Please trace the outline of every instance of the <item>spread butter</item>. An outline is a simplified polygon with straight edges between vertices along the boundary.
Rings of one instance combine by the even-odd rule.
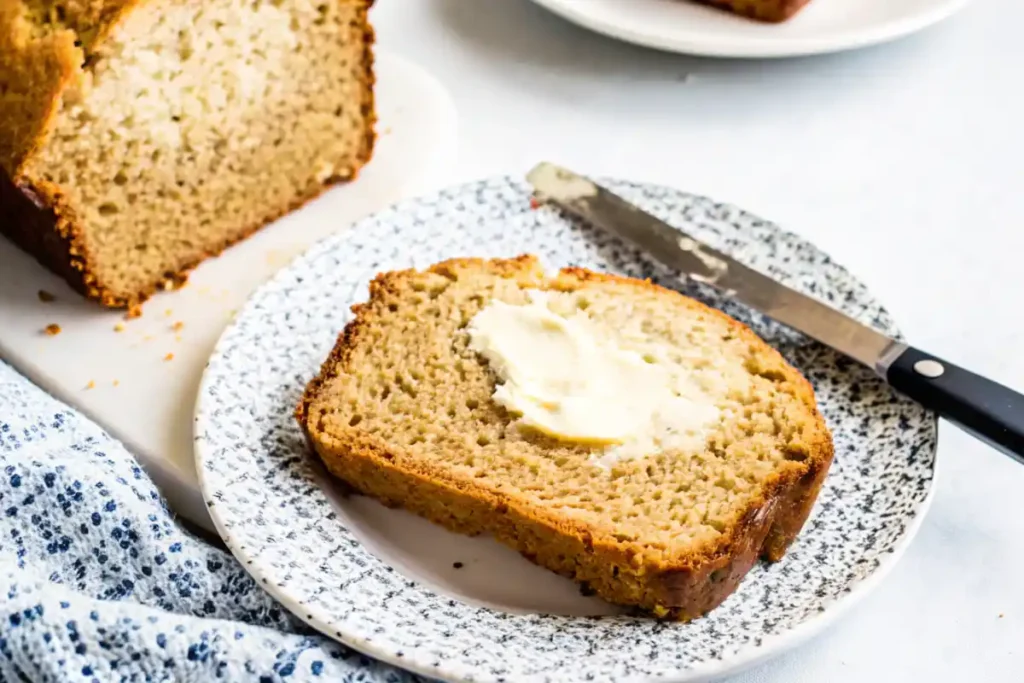
[[[514,305],[494,299],[469,322],[470,348],[486,359],[499,380],[492,398],[516,417],[519,425],[562,441],[600,447],[595,459],[605,467],[620,459],[630,459],[665,450],[700,450],[705,443],[705,429],[720,418],[714,395],[680,364],[660,362],[658,356],[629,347],[628,340],[611,332],[581,309],[564,316],[549,308],[550,292],[528,289],[528,304]]]

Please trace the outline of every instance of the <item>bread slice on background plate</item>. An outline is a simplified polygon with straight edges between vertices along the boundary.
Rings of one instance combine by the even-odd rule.
[[[112,307],[133,307],[157,290],[180,283],[190,268],[320,193],[330,183],[353,178],[370,157],[374,142],[373,33],[366,14],[372,0],[283,0],[275,3],[249,0],[0,0],[0,231],[86,295]]]
[[[780,22],[785,21],[796,15],[811,0],[699,0],[702,2],[728,10],[751,18],[769,22]]]
[[[780,560],[809,514],[833,458],[832,442],[808,382],[750,330],[717,310],[651,283],[571,268],[549,278],[533,256],[507,260],[451,260],[429,268],[381,274],[370,285],[370,301],[353,307],[354,315],[297,409],[297,418],[328,470],[358,491],[467,535],[489,533],[540,565],[588,585],[607,601],[636,607],[660,617],[690,619],[710,611],[733,591],[758,557]],[[509,409],[500,369],[476,343],[481,312],[502,306],[514,313],[540,300],[555,323],[582,325],[604,344],[642,358],[649,377],[683,378],[698,390],[704,417],[695,440],[648,442],[584,443],[525,423],[528,416]],[[643,404],[644,396],[610,397],[608,403],[595,406],[605,424]]]

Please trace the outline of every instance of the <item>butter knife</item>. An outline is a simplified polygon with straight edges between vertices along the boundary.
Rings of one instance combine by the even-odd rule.
[[[526,176],[540,200],[549,202],[643,250],[670,269],[725,292],[734,299],[822,343],[871,368],[893,388],[1024,464],[1024,395],[900,341],[895,340],[855,320],[820,301],[781,284],[644,211],[591,180],[550,163],[541,163]]]

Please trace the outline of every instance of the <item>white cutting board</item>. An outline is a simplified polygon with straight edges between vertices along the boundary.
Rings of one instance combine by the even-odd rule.
[[[136,454],[177,512],[212,531],[197,483],[193,460],[192,437],[193,406],[204,365],[224,327],[252,290],[315,241],[396,200],[441,186],[454,156],[457,117],[450,97],[434,78],[420,68],[391,54],[377,55],[378,143],[374,157],[355,182],[337,187],[195,270],[182,290],[159,294],[145,304],[141,318],[126,321],[123,312],[107,311],[81,297],[6,240],[0,237],[0,356],[46,390],[92,417]],[[59,325],[62,331],[53,337],[42,332],[50,323]],[[47,304],[39,299],[40,289],[57,298]]]

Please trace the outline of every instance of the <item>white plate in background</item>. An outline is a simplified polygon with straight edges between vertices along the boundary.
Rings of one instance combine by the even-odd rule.
[[[787,22],[776,24],[758,22],[688,0],[533,0],[538,4],[568,20],[594,31],[629,42],[663,50],[703,56],[757,58],[798,56],[833,52],[869,46],[902,37],[926,28],[952,15],[968,4],[969,0],[813,0],[799,13]]]

